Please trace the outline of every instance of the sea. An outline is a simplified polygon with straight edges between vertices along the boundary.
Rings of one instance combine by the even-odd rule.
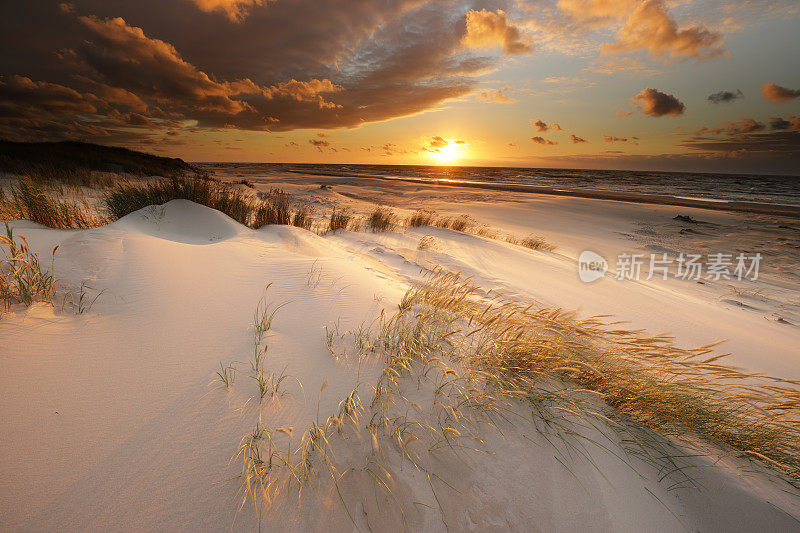
[[[204,167],[227,176],[244,178],[277,173],[290,173],[349,178],[371,178],[417,180],[427,182],[463,182],[475,184],[527,186],[659,195],[710,201],[733,201],[800,206],[800,176],[761,175],[755,174],[727,174],[644,171],[458,166],[336,164],[245,163],[204,163]]]

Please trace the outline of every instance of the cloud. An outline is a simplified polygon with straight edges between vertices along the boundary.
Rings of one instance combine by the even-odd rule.
[[[512,103],[516,101],[515,99],[506,95],[505,92],[511,90],[511,86],[504,86],[492,92],[488,91],[485,91],[478,94],[478,98],[484,101],[498,103]]]
[[[482,9],[481,11],[471,10],[466,14],[466,33],[463,40],[465,47],[473,49],[500,47],[507,54],[520,54],[532,52],[532,46],[524,40],[518,27],[512,24],[503,10],[493,12]]]
[[[256,6],[260,6],[264,4],[264,0],[191,0],[199,9],[205,12],[212,12],[219,11],[225,14],[231,21],[240,22],[247,17],[251,8]]]
[[[444,8],[437,0],[384,0],[378,5],[372,0],[350,0],[346,10],[339,3],[317,0],[265,1],[262,9],[254,2],[193,2],[186,0],[170,3],[169,9],[161,9],[158,0],[143,0],[115,5],[113,12],[125,17],[109,18],[89,14],[81,17],[52,8],[25,9],[5,4],[1,10],[5,20],[16,19],[16,27],[34,27],[48,39],[25,39],[22,30],[1,36],[4,42],[16,42],[20,56],[0,64],[0,79],[8,83],[14,75],[23,74],[34,83],[52,83],[73,90],[92,105],[91,94],[98,98],[95,112],[52,113],[43,109],[44,103],[28,103],[28,114],[37,114],[37,124],[4,118],[4,133],[43,139],[59,139],[73,131],[104,133],[109,142],[129,142],[131,134],[118,128],[118,119],[109,115],[114,108],[121,114],[135,112],[157,124],[168,121],[201,131],[227,128],[277,132],[305,129],[357,128],[361,125],[420,113],[473,92],[479,77],[497,67],[504,57],[465,47],[466,15]],[[514,37],[514,25],[494,11],[495,19],[507,22],[505,45],[509,52],[521,52],[527,45]],[[100,0],[82,0],[80,12],[106,14],[110,8]],[[17,97],[10,95],[0,103],[4,115],[11,106],[19,113]],[[241,8],[250,12],[233,25],[226,15]],[[53,135],[42,135],[49,127]],[[22,64],[27,71],[16,73]]]
[[[434,136],[427,139],[424,145],[421,149],[422,151],[429,152],[438,153],[443,148],[451,144],[464,145],[467,143],[462,139],[456,139],[448,140],[440,136]]]
[[[308,143],[315,147],[319,152],[323,153],[325,148],[331,149],[332,152],[337,150],[331,147],[331,142],[323,139],[312,138],[308,140]]]
[[[778,103],[784,103],[800,97],[800,90],[795,90],[786,88],[770,82],[764,84],[762,87],[762,94],[765,99]]]
[[[574,143],[572,144],[587,143],[589,142],[585,139],[580,137],[573,134],[570,134],[570,140]]]
[[[632,12],[618,33],[615,42],[603,45],[601,49],[607,53],[620,53],[647,50],[651,56],[661,59],[665,56],[676,59],[685,59],[689,58],[704,59],[718,56],[726,52],[722,48],[723,39],[722,34],[697,26],[681,29],[666,7],[664,0],[645,0]]]
[[[573,19],[595,25],[610,19],[616,19],[629,13],[636,4],[636,0],[559,0],[557,4],[558,8],[565,12]]]
[[[800,116],[790,116],[788,120],[784,120],[783,118],[779,117],[769,117],[770,125],[771,130],[785,131],[786,130],[791,131],[800,132]]]
[[[544,137],[538,136],[534,136],[536,137],[531,137],[531,141],[532,141],[537,144],[544,145],[555,145],[559,143],[549,140],[542,138]]]
[[[549,125],[540,119],[531,119],[530,122],[537,130],[539,132],[543,133],[549,130],[558,131],[563,131],[562,127],[557,123],[553,123],[549,124]]]
[[[640,109],[642,113],[655,117],[668,116],[678,116],[684,114],[685,106],[676,97],[670,94],[664,93],[656,89],[648,87],[642,91],[632,99],[632,104]]]
[[[744,97],[742,91],[737,89],[735,92],[731,91],[720,91],[712,94],[708,96],[707,100],[714,104],[727,103],[732,102],[736,100]]]
[[[631,116],[633,113],[630,111],[621,110],[617,110],[615,114],[616,117],[623,118]]]
[[[609,143],[614,143],[618,142],[623,143],[628,143],[638,145],[637,137],[618,137],[616,136],[603,134],[604,142]]]
[[[729,121],[718,127],[714,128],[703,127],[694,134],[697,136],[701,136],[709,134],[718,135],[736,136],[743,134],[747,134],[761,131],[765,129],[765,125],[749,117],[739,117],[739,121],[731,122]]]

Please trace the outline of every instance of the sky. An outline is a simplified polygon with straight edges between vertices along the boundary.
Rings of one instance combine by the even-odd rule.
[[[0,16],[0,138],[19,141],[77,140],[126,147],[193,161],[418,164],[587,168],[800,174],[800,4],[795,0],[341,0],[78,0],[70,1],[2,2]]]

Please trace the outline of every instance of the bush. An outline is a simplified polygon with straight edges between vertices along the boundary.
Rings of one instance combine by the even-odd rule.
[[[370,216],[367,222],[368,227],[374,232],[384,232],[392,228],[396,216],[390,211],[383,208],[377,208]]]
[[[144,184],[138,184],[128,183],[119,185],[105,196],[106,207],[110,216],[114,219],[120,218],[150,205],[160,205],[176,199],[185,199],[220,211],[243,225],[247,225],[253,207],[247,197],[242,192],[229,189],[213,181],[195,178],[174,178],[157,180]]]
[[[251,227],[257,229],[269,224],[288,225],[291,223],[289,207],[289,197],[282,189],[272,189],[261,204],[257,207]]]

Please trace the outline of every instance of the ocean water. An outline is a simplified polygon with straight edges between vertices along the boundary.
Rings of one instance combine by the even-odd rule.
[[[412,165],[301,164],[244,163],[206,163],[205,167],[232,177],[244,177],[286,172],[339,177],[372,177],[410,179],[429,181],[449,181],[506,185],[520,185],[661,195],[708,200],[738,201],[800,206],[800,176],[633,171],[496,167],[455,167]]]

